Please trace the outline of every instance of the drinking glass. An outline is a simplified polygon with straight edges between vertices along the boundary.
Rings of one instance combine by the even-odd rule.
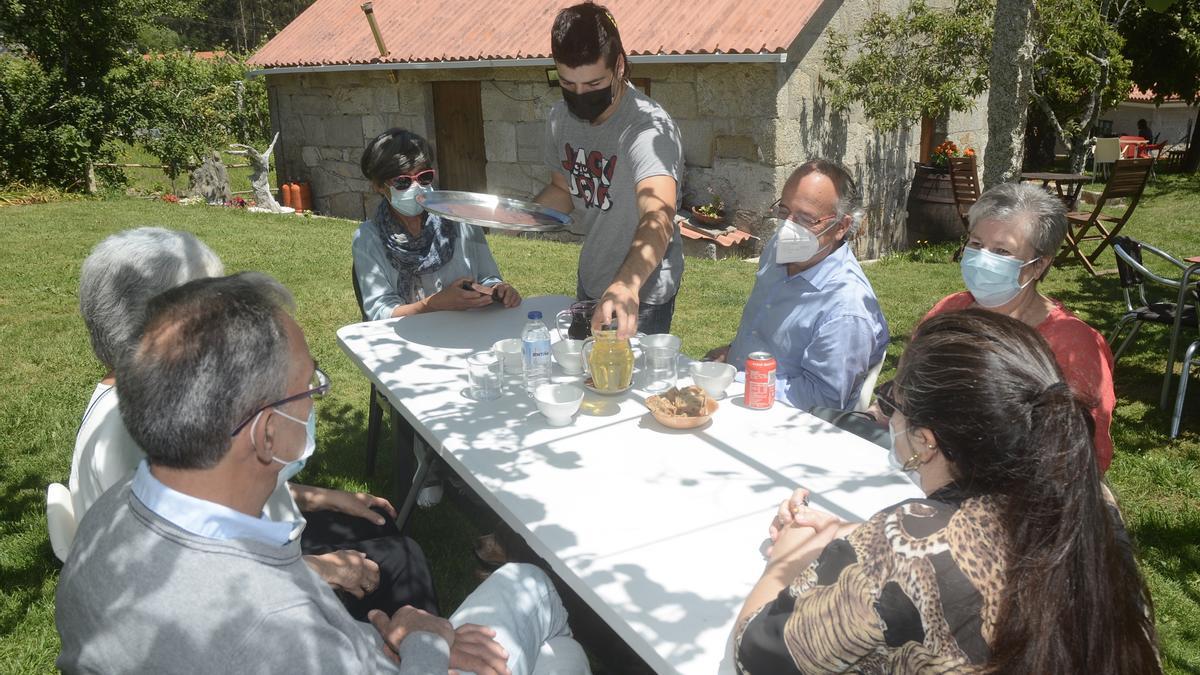
[[[480,352],[469,356],[468,361],[470,380],[470,394],[476,400],[493,400],[499,398],[502,392],[502,369],[500,360],[492,352]]]
[[[668,347],[644,347],[643,356],[645,366],[642,374],[644,384],[643,389],[650,393],[662,393],[674,387],[677,382],[677,368],[678,350]]]

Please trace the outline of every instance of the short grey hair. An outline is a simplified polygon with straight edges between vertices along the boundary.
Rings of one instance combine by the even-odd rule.
[[[144,321],[146,304],[153,296],[194,279],[222,275],[224,271],[220,258],[193,234],[156,227],[142,227],[116,233],[106,238],[95,247],[82,265],[79,292],[81,314],[88,330],[94,355],[110,369],[136,345]]]
[[[970,209],[968,215],[969,230],[973,230],[976,224],[984,220],[997,220],[1013,223],[1019,222],[1027,228],[1027,236],[1036,256],[1040,258],[1055,255],[1061,246],[1066,234],[1068,225],[1066,210],[1061,199],[1039,186],[1029,183],[1001,183],[984,192]]]
[[[224,457],[232,443],[231,433],[237,425],[260,408],[285,396],[290,360],[284,315],[295,307],[290,293],[277,281],[261,273],[247,272],[231,276],[196,280],[162,293],[148,303],[146,327],[136,350],[117,366],[120,413],[133,439],[144,450],[152,464],[184,469],[210,469]]]
[[[851,174],[845,166],[835,161],[821,158],[817,158],[805,162],[795,169],[787,181],[800,179],[812,173],[818,173],[830,179],[833,184],[838,198],[835,211],[839,223],[847,214],[853,218],[844,240],[851,240],[859,229],[865,214],[861,207],[861,195]]]

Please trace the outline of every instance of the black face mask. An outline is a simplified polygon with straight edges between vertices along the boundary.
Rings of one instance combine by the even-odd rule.
[[[578,94],[563,88],[562,95],[569,112],[577,118],[590,123],[594,122],[612,103],[614,97],[611,86],[599,90]]]

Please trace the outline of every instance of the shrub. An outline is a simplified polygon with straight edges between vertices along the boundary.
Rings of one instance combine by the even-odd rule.
[[[86,130],[101,114],[101,106],[91,98],[70,92],[60,76],[46,72],[33,60],[14,54],[0,54],[0,185],[21,182],[75,188],[82,187],[85,165],[95,158]]]

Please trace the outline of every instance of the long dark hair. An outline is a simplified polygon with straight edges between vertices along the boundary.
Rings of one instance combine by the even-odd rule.
[[[951,465],[956,484],[966,495],[994,495],[1003,503],[1001,518],[1008,538],[1006,579],[987,667],[989,672],[1036,673],[1160,673],[1150,595],[1135,562],[1116,511],[1107,503],[1095,458],[1090,414],[1065,383],[1051,350],[1035,330],[1019,321],[981,309],[942,314],[921,324],[901,359],[893,390],[911,428],[928,428]]]

